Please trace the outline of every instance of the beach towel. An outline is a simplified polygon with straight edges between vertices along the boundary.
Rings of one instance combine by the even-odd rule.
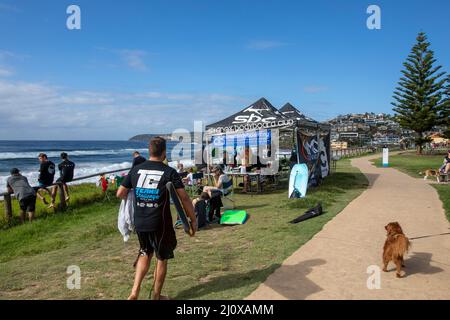
[[[131,233],[134,231],[134,191],[130,189],[126,200],[122,200],[120,205],[118,217],[118,228],[120,232],[123,237],[124,242],[128,241]]]

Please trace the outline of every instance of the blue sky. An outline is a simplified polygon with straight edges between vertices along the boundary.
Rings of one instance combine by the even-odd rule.
[[[278,108],[289,101],[310,117],[323,121],[342,113],[371,111],[376,112],[390,112],[393,90],[400,76],[400,69],[420,30],[427,33],[438,62],[450,72],[450,20],[448,16],[450,5],[449,1],[359,1],[355,0],[303,1],[212,0],[158,1],[55,0],[25,1],[0,0],[0,139],[126,139],[135,134],[151,132],[169,132],[176,128],[192,128],[194,120],[214,122],[241,109],[263,96]],[[366,28],[367,8],[371,3],[381,7],[381,30],[370,30]],[[81,30],[66,29],[67,8],[71,3],[81,7]]]

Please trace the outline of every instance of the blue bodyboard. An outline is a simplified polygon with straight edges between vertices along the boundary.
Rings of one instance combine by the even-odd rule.
[[[306,196],[306,194],[308,183],[308,178],[309,174],[307,164],[295,164],[291,170],[289,182],[289,191],[288,198],[302,198]]]

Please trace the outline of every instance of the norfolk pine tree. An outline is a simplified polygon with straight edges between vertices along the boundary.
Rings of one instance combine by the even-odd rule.
[[[399,81],[393,96],[395,102],[392,101],[393,109],[396,113],[396,121],[403,127],[415,131],[416,135],[415,141],[418,155],[422,153],[423,144],[431,140],[425,136],[426,132],[431,130],[436,125],[448,120],[443,119],[445,116],[446,101],[444,93],[444,87],[446,83],[445,72],[440,72],[441,66],[434,66],[436,61],[433,51],[429,49],[430,44],[427,40],[425,33],[420,32],[416,38],[417,42],[413,47],[411,51],[403,65],[406,68],[400,72],[403,74]]]
[[[450,74],[448,75],[447,76],[447,81],[445,91],[445,103],[442,110],[441,111],[441,117],[442,124],[445,128],[444,135],[445,138],[450,139]]]

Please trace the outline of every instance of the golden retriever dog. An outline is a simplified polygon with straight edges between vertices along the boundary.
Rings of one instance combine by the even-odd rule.
[[[404,267],[404,254],[407,253],[411,245],[409,239],[405,235],[399,223],[397,222],[391,222],[385,226],[387,233],[387,238],[384,245],[383,254],[383,272],[388,272],[387,267],[390,261],[393,261],[396,266],[396,274],[398,278],[402,278],[401,272],[401,268]]]
[[[424,180],[427,180],[429,176],[430,177],[436,177],[438,183],[439,181],[440,183],[439,176],[439,170],[428,169],[424,172],[419,172],[420,175],[424,175]]]

